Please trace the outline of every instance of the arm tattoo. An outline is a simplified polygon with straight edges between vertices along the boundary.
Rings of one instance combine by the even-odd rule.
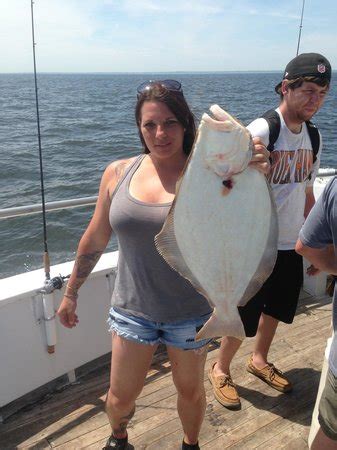
[[[96,251],[96,252],[85,254],[79,255],[76,259],[75,264],[76,278],[79,279],[78,282],[75,282],[76,287],[79,287],[89,275],[96,264],[100,257],[103,252],[101,251]]]

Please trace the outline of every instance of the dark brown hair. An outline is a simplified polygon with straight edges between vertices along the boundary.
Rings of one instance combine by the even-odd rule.
[[[140,129],[141,117],[141,109],[145,101],[156,101],[165,104],[175,116],[184,129],[183,149],[184,153],[188,155],[191,152],[196,133],[196,129],[194,117],[183,95],[182,91],[174,91],[166,88],[159,82],[151,82],[150,87],[140,94],[138,96],[137,103],[135,109],[135,116],[139,134],[143,147],[144,154],[150,152],[146,145]]]
[[[325,87],[325,86],[329,87],[330,84],[328,80],[324,78],[316,77],[312,76],[309,76],[305,77],[301,77],[291,80],[287,80],[288,82],[287,84],[290,89],[293,90],[297,88],[301,87],[304,82],[311,82],[317,84],[318,86]],[[283,99],[283,95],[280,88],[279,93],[281,100]]]

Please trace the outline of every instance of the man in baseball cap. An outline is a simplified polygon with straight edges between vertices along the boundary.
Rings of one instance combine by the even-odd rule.
[[[280,392],[291,392],[293,383],[277,366],[269,361],[269,351],[279,322],[291,324],[295,315],[303,277],[303,257],[295,252],[295,244],[304,221],[315,202],[313,191],[313,184],[318,171],[322,146],[322,139],[319,131],[310,121],[323,104],[329,89],[331,77],[331,67],[329,61],[322,55],[315,53],[306,53],[297,56],[287,64],[282,80],[275,88],[280,97],[279,107],[268,111],[247,126],[253,137],[259,137],[270,152],[271,170],[267,177],[271,187],[277,208],[279,232],[277,261],[272,273],[260,290],[245,306],[238,308],[247,337],[255,337],[254,347],[245,367],[247,371]],[[209,371],[209,378],[213,386],[215,397],[222,405],[230,409],[239,409],[241,405],[239,395],[230,373],[230,365],[242,342],[234,337],[225,335],[222,339],[217,360]],[[314,274],[316,269],[312,268],[309,274]]]
[[[295,80],[301,78],[308,77],[312,77],[321,80],[325,83],[329,84],[331,79],[331,66],[329,62],[323,55],[316,53],[304,53],[297,56],[288,63],[284,71],[283,80]],[[280,95],[280,89],[282,85],[282,81],[275,86],[275,91]]]

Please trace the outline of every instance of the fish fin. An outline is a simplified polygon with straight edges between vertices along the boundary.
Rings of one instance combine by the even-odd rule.
[[[195,341],[203,339],[220,337],[225,336],[232,336],[237,338],[243,340],[246,336],[242,322],[239,314],[237,310],[230,313],[230,319],[226,320],[221,320],[214,311],[212,315],[199,331],[196,335]]]
[[[272,207],[270,218],[269,232],[266,244],[265,251],[262,256],[256,271],[245,291],[238,305],[239,306],[245,306],[248,302],[260,289],[272,272],[276,261],[277,255],[278,229],[278,222],[276,208],[274,198],[269,183],[265,180],[270,196]]]
[[[154,240],[156,248],[159,253],[169,265],[173,269],[177,271],[182,276],[188,280],[198,292],[208,298],[206,293],[187,265],[176,240],[174,229],[174,211],[175,201],[174,201],[161,231],[156,235]]]

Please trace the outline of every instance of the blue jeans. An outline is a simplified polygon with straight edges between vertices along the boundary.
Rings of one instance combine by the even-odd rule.
[[[209,314],[196,318],[166,323],[152,321],[144,318],[131,315],[124,312],[117,312],[112,306],[109,313],[108,323],[110,327],[108,331],[115,332],[122,337],[139,343],[152,345],[160,343],[185,350],[198,349],[208,344],[213,339],[204,339],[199,341],[195,341],[195,336],[197,332],[212,314]]]

